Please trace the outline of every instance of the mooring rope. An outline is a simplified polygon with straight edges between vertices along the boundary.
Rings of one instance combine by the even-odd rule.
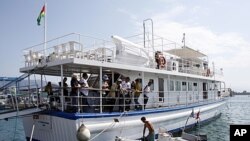
[[[108,126],[95,136],[91,139],[89,140],[91,141],[99,136],[108,129],[109,129],[113,128],[117,121],[117,120],[113,119],[115,120]],[[123,112],[123,114],[122,112],[118,118],[118,120],[119,122],[119,120],[124,114],[125,113],[127,112]]]

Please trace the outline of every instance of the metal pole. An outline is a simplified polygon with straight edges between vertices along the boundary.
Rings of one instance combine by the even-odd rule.
[[[185,47],[185,33],[183,33],[183,38],[182,42],[184,43],[184,49]]]
[[[41,94],[44,90],[43,89],[43,75],[41,73],[41,86],[40,90],[41,88]],[[50,99],[49,95],[46,96]],[[39,100],[40,100],[39,96],[38,99]]]
[[[61,90],[61,99],[62,107],[62,111],[64,111],[64,102],[63,89],[63,65],[61,65],[61,88],[60,86]]]
[[[189,85],[188,87],[189,83],[187,80],[187,76],[185,80],[186,80],[186,107],[188,103],[188,97],[187,99],[188,95],[189,89],[188,91]]]
[[[144,37],[144,49],[146,45],[145,44],[145,33],[146,35],[145,31],[146,33],[145,28],[145,22],[143,20],[143,31],[144,35],[143,33]]]
[[[111,85],[115,82],[114,77],[114,71],[112,69],[112,84]]]
[[[152,27],[151,31],[152,29],[152,47],[154,52],[154,37],[153,24],[153,20],[150,18],[148,19],[143,20],[143,24],[144,34],[144,49],[145,47],[145,36],[146,32],[145,29],[146,31],[145,26],[145,22],[147,21],[151,21]]]
[[[46,43],[47,39],[46,35],[47,31],[47,4],[46,0],[45,1],[45,5],[44,3],[45,8],[45,12],[44,21],[44,56],[46,56],[46,49],[47,51]]]
[[[142,92],[143,104],[142,109],[145,110],[144,107],[145,103],[144,102],[144,85],[145,83],[144,72],[142,72],[142,84],[141,89],[142,87]]]
[[[20,87],[18,82],[16,82],[16,87],[14,91],[15,93],[15,101],[16,103],[17,115],[19,114],[18,111],[19,113],[19,108],[18,103],[19,105],[17,97],[17,88],[19,88]]]
[[[168,90],[168,88],[167,86],[168,98],[168,108],[170,105],[170,92],[169,94],[170,90],[170,86]],[[170,75],[167,75],[167,84],[170,85]],[[158,83],[158,85],[159,85],[159,84]]]
[[[29,95],[28,103],[29,108],[30,106],[31,95],[30,86],[30,73],[28,71],[29,76],[28,77],[28,97]]]
[[[35,122],[34,120],[31,133],[30,140],[31,141],[32,141],[34,131],[35,127]]]
[[[100,113],[102,113],[102,90],[101,92],[102,88],[102,84],[101,86],[102,82],[102,67],[100,67],[100,71],[99,80],[99,86],[100,92],[99,90],[100,94]]]

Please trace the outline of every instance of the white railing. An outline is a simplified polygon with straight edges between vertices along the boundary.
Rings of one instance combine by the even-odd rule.
[[[140,95],[138,100],[140,104],[136,104],[133,90],[127,93],[130,94],[126,96],[117,91],[117,94],[115,98],[106,97],[100,98],[100,92],[102,95],[102,90],[97,89],[93,88],[89,88],[89,96],[84,96],[80,94],[80,88],[79,86],[78,91],[75,95],[68,96],[70,95],[70,93],[61,95],[61,88],[54,88],[54,96],[49,96],[44,92],[39,92],[36,89],[34,92],[28,91],[19,91],[19,94],[12,95],[8,100],[6,107],[14,108],[18,103],[19,110],[28,108],[36,106],[41,106],[39,107],[45,106],[50,109],[54,109],[58,110],[63,109],[60,107],[64,106],[65,112],[100,112],[100,109],[104,110],[104,112],[110,112],[111,107],[113,112],[128,110],[143,110],[142,106],[144,105],[143,91]],[[216,91],[156,91],[148,93],[148,101],[146,105],[146,109],[158,108],[163,107],[172,107],[170,108],[181,106],[188,106],[192,104],[205,103],[214,102],[220,99]],[[82,103],[84,99],[88,99],[88,105]],[[160,97],[158,93],[164,93],[164,97]],[[136,109],[137,105],[141,108]],[[114,99],[113,103],[109,101]],[[69,92],[71,88],[67,88]],[[204,97],[205,92],[207,96]],[[16,96],[18,98],[12,98]],[[62,99],[65,102],[61,102]]]
[[[89,96],[84,96],[80,94],[79,90],[75,95],[69,96],[63,96],[59,93],[49,97],[50,105],[53,104],[51,108],[54,109],[58,109],[62,106],[60,101],[63,99],[64,101],[64,108],[66,112],[93,112],[93,113],[102,111],[106,112],[122,112],[126,110],[143,110],[142,106],[144,106],[144,100],[143,93],[141,93],[138,100],[140,104],[136,104],[133,90],[128,93],[130,95],[124,95],[118,92],[114,98],[108,97],[103,96],[100,100],[100,94],[102,91],[97,89],[89,88]],[[164,107],[172,107],[170,108],[181,106],[188,106],[192,104],[201,104],[213,102],[221,99],[215,91],[185,91],[154,91],[149,94],[148,102],[146,108],[147,109],[157,108]],[[164,93],[165,97],[159,97],[159,92]],[[84,104],[84,100],[88,99],[88,105]],[[56,104],[52,102],[57,100]],[[204,97],[204,93],[208,94]],[[139,106],[141,108],[135,108]],[[112,110],[110,111],[110,107]],[[109,102],[112,101],[114,102]]]
[[[85,36],[76,33],[72,33],[47,41],[46,43],[47,47],[46,51],[42,49],[43,47],[43,43],[25,49],[24,51],[25,67],[34,66],[41,64],[45,64],[53,61],[71,58],[75,58],[106,62],[125,63],[123,62],[116,61],[117,55],[116,57],[117,48],[113,42],[99,39],[91,37]],[[155,51],[161,51],[166,62],[165,67],[160,68],[167,71],[174,71],[178,72],[204,76],[209,77],[213,77],[215,73],[218,75],[223,75],[222,70],[218,71],[211,68],[200,66],[202,65],[195,65],[203,62],[198,62],[195,60],[189,60],[177,57],[172,55],[165,52],[166,50],[176,48],[177,44],[171,41],[164,39],[160,37],[156,37],[154,43],[155,44],[154,49],[147,47],[145,48],[137,48],[138,52],[139,52],[138,56],[142,56],[147,58],[147,59],[142,66],[150,68],[156,68],[155,55]],[[135,63],[139,59],[131,57],[129,61]],[[135,51],[130,48],[126,48],[131,52]],[[142,42],[137,42],[140,47]],[[132,63],[129,65],[137,65]]]

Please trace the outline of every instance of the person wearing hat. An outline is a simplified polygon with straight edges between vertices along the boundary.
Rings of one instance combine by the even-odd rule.
[[[116,100],[116,95],[119,95],[121,89],[121,85],[122,81],[119,77],[116,82],[112,84],[110,91],[107,97],[109,98],[107,99],[109,99],[107,103],[108,109],[110,113],[114,111],[113,110]]]

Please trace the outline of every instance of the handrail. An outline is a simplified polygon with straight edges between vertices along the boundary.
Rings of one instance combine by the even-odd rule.
[[[54,41],[61,39],[67,38],[68,36],[75,35],[80,36],[75,40],[79,41],[80,44],[84,46],[84,50],[81,51],[76,53],[78,55],[71,56],[71,58],[89,59],[97,61],[107,62],[114,63],[112,62],[120,63],[115,61],[115,52],[114,45],[113,43],[111,47],[110,45],[106,43],[111,43],[113,42],[109,41],[89,36],[87,36],[77,33],[71,33],[64,35],[47,41],[46,43]],[[212,70],[208,75],[206,71],[206,70],[207,69],[202,66],[197,67],[191,65],[195,64],[199,64],[201,65],[203,60],[200,61],[202,62],[197,62],[197,60],[191,60],[183,58],[179,58],[177,61],[178,58],[171,58],[174,56],[164,52],[166,50],[172,48],[176,48],[176,43],[172,41],[161,38],[155,35],[156,36],[154,44],[154,49],[159,50],[155,48],[161,47],[163,49],[159,49],[163,52],[163,55],[168,63],[172,60],[176,61],[180,64],[176,68],[180,68],[178,72],[183,73],[193,74],[203,76],[209,77],[213,77],[214,75],[223,76],[222,69],[219,70],[215,69],[209,69]],[[144,48],[139,50],[141,51],[139,55],[141,55],[142,51],[144,56],[148,57],[148,61],[142,66],[149,68],[154,68],[155,65],[153,61],[155,51],[149,48],[146,48],[148,50],[143,50]],[[25,61],[25,64],[28,64],[28,66],[34,66],[38,65],[42,62],[48,63],[45,61],[40,61],[42,60],[46,60],[47,56],[43,56],[42,55],[43,59],[39,58],[39,55],[35,56],[35,58],[33,57],[28,58],[27,53],[26,55],[26,59],[30,59]],[[81,42],[82,37],[84,37],[94,39],[101,41],[104,41],[99,45],[96,46],[95,40],[94,42],[95,48],[89,48],[86,46],[86,42]],[[100,53],[102,58],[87,58],[87,52],[93,50],[93,51],[99,48],[105,48],[105,52],[104,53]],[[31,50],[35,47],[44,44],[42,43],[26,48],[25,50]],[[64,59],[69,57],[61,57],[55,56],[56,60]],[[185,62],[189,62],[190,65],[189,68],[185,67],[184,68]],[[109,49],[112,53],[112,59],[111,56],[106,54],[106,53]],[[166,65],[168,66],[164,69],[168,71],[174,71],[172,70],[167,70],[173,66]],[[50,49],[53,47],[49,47],[50,51],[50,54],[54,52]],[[33,51],[33,53],[40,52],[38,51]],[[133,58],[129,58],[131,59],[132,62]],[[125,62],[120,62],[121,64]],[[50,60],[48,61],[52,61],[54,60]],[[137,36],[141,36],[141,33],[140,35]],[[131,49],[128,50],[132,51]],[[42,49],[41,52],[42,54]]]
[[[220,100],[220,96],[219,98],[215,90],[211,91],[158,91],[153,91],[148,94],[148,95],[152,95],[148,98],[150,99],[147,104],[152,106],[151,108],[169,107],[174,108],[172,107],[183,106],[187,106],[191,104],[200,103],[206,103],[215,101]],[[86,105],[81,103],[82,98],[86,98],[93,102],[94,101],[99,101],[100,98],[97,94],[96,96],[90,95],[86,97],[80,96],[82,95],[76,96],[78,95],[72,96],[62,96],[59,91],[57,94],[55,91],[53,96],[49,96],[44,92],[38,93],[36,96],[40,95],[40,99],[39,104],[45,105],[49,104],[50,106],[50,99],[53,98],[59,100],[61,99],[58,97],[63,97],[64,100],[68,100],[64,103],[63,107],[64,106],[76,107],[79,111],[80,112],[85,112],[80,110],[84,107],[89,106],[93,108],[97,107],[100,108],[100,103],[89,103],[92,105]],[[134,103],[133,89],[132,91],[129,91],[131,95],[128,97],[124,97],[126,96],[119,97],[119,95],[115,98],[118,103],[114,104],[106,103],[102,103],[102,107],[119,107],[119,106],[124,108],[129,105],[132,109],[133,111],[134,106],[138,105]],[[23,94],[14,95],[19,105],[19,109],[21,110],[27,108],[29,108],[28,103],[25,104],[25,99],[29,97],[28,92],[27,94],[23,93]],[[86,88],[90,91],[88,92],[94,91],[98,92],[98,91],[102,94],[100,89],[96,88]],[[37,104],[38,98],[38,97],[32,100],[34,105],[30,105],[32,107]],[[165,97],[159,97],[157,93],[161,92],[165,93]],[[209,94],[208,98],[204,100],[203,94],[204,92]],[[103,101],[111,99],[110,97],[103,97]],[[143,98],[143,91],[140,92],[142,92],[140,97],[139,98],[141,101]],[[128,104],[124,101],[128,100],[133,101],[133,102],[132,102]],[[16,102],[10,100],[9,103],[11,106],[13,102]],[[72,103],[73,99],[75,99],[76,103]],[[61,105],[62,103],[59,101],[57,104]],[[160,98],[163,100],[159,101],[159,99]],[[80,88],[82,87],[78,87],[78,91]],[[143,102],[139,104],[143,105]],[[60,89],[64,89],[62,88],[57,88]],[[96,111],[91,111],[94,112],[98,112]],[[60,107],[62,106],[57,106]]]

